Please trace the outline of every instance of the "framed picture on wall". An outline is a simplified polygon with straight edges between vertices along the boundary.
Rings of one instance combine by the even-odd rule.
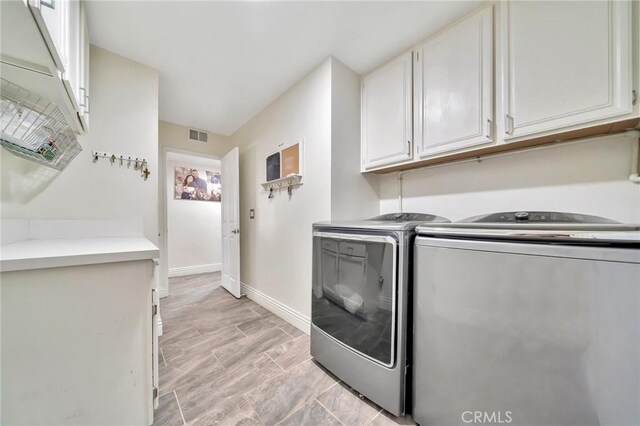
[[[220,171],[213,171],[190,167],[177,166],[174,173],[175,178],[174,187],[174,199],[187,200],[212,201],[221,202],[221,175]]]

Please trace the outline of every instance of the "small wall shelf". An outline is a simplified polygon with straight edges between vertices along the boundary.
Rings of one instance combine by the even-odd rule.
[[[292,175],[267,182],[262,183],[263,188],[268,191],[271,191],[276,189],[291,188],[297,187],[302,185],[302,175],[296,174]]]

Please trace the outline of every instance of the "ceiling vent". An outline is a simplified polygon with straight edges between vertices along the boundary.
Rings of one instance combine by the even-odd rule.
[[[206,132],[201,131],[193,129],[189,129],[189,139],[192,140],[202,142],[208,142],[208,133]]]

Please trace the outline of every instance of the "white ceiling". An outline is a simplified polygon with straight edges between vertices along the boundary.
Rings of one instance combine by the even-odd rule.
[[[159,119],[226,135],[231,134],[327,57],[332,55],[360,74],[365,73],[478,5],[478,1],[450,1],[403,2],[282,2],[92,1],[88,2],[88,17],[92,43],[155,68],[160,72]]]

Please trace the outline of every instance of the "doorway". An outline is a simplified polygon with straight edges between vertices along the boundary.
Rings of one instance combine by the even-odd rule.
[[[165,154],[165,238],[167,274],[168,278],[216,272],[222,270],[221,199],[221,162],[219,158],[169,150]],[[167,295],[171,289],[167,288],[163,295]]]

